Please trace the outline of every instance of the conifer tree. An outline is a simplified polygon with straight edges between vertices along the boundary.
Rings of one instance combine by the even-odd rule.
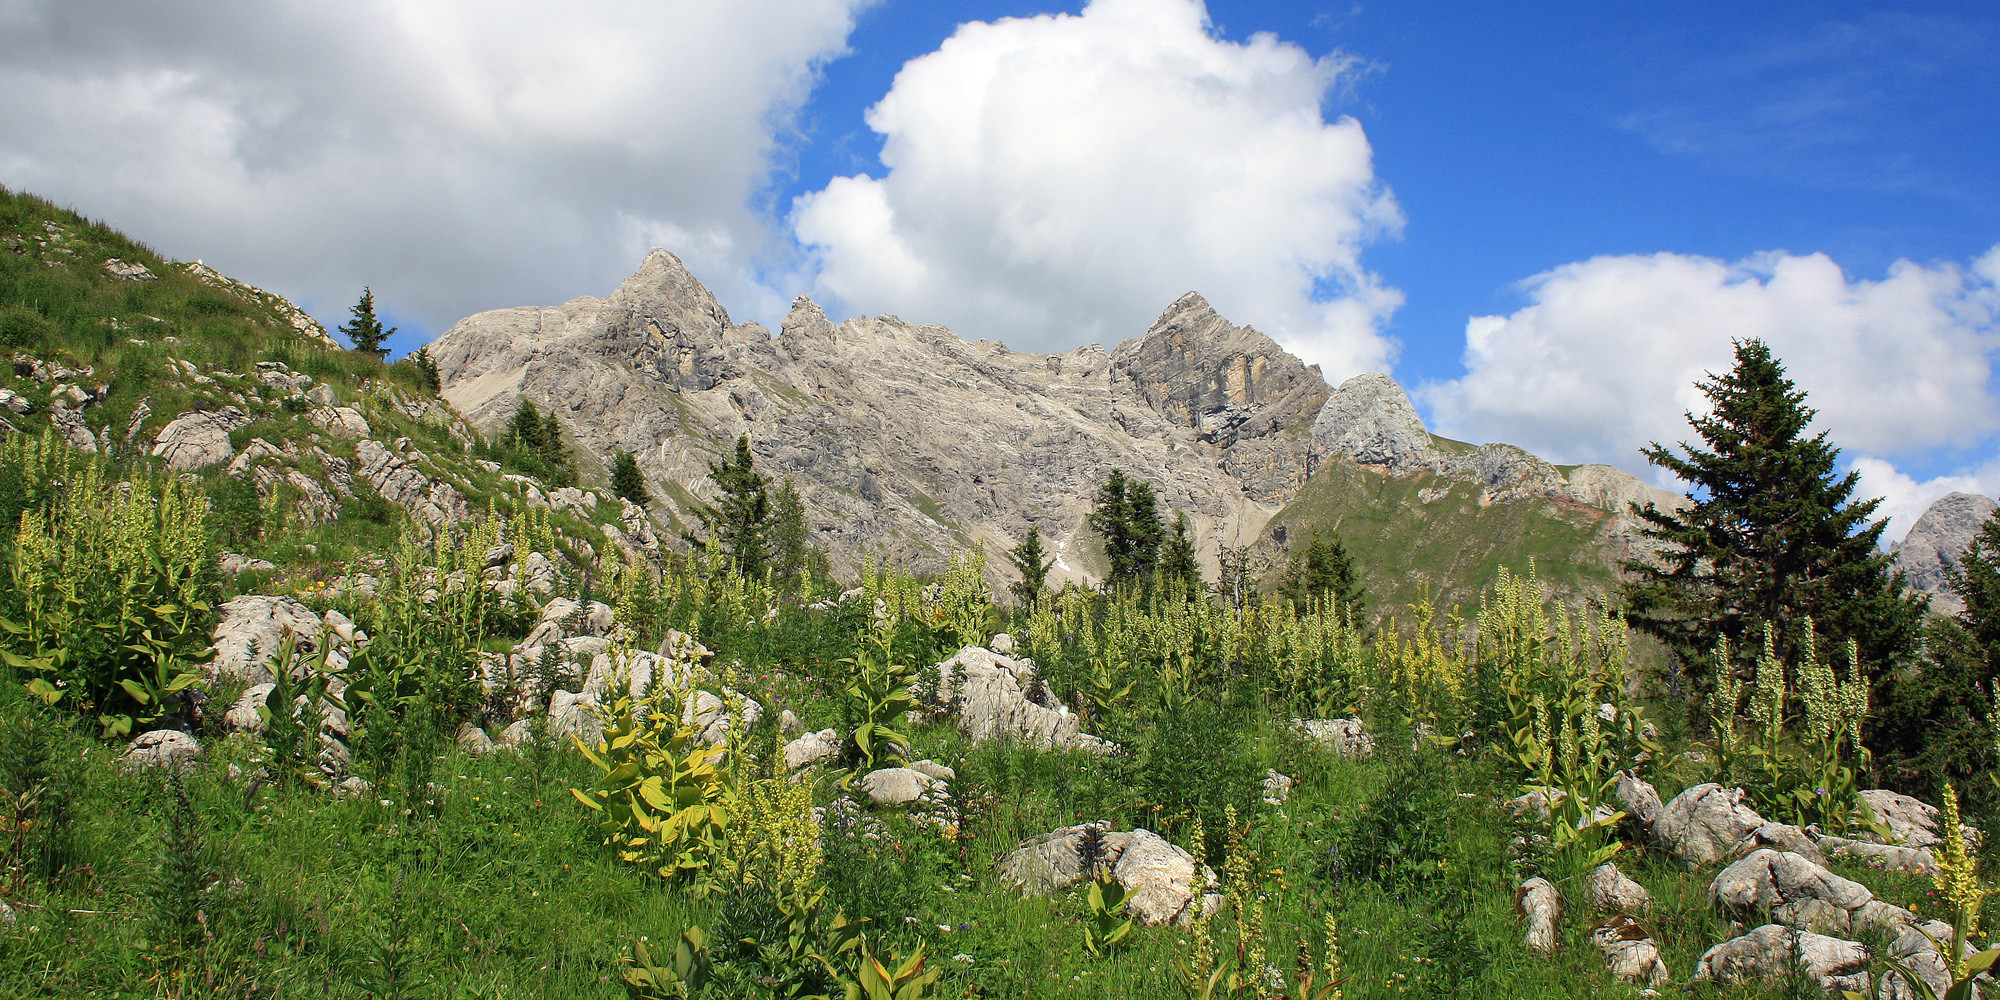
[[[649,506],[651,499],[650,494],[646,486],[643,473],[638,466],[635,457],[631,453],[622,451],[615,454],[610,480],[610,486],[615,494],[642,507]]]
[[[1780,658],[1787,660],[1808,616],[1814,620],[1829,650],[1855,639],[1871,676],[1907,661],[1917,639],[1925,602],[1907,594],[1902,575],[1890,571],[1890,556],[1877,548],[1887,520],[1869,520],[1881,501],[1852,499],[1859,475],[1835,473],[1838,450],[1822,434],[1804,435],[1815,413],[1763,341],[1737,341],[1734,366],[1726,375],[1711,375],[1698,386],[1713,404],[1707,416],[1686,415],[1705,447],[1681,442],[1684,457],[1656,443],[1642,450],[1647,459],[1690,485],[1687,503],[1676,511],[1633,506],[1660,557],[1629,560],[1625,592],[1631,623],[1665,643],[1698,693],[1704,688],[1717,638],[1724,638],[1748,660],[1760,649],[1766,622],[1773,631]]]
[[[543,448],[543,425],[538,409],[530,398],[523,396],[517,400],[517,407],[509,423],[506,439],[512,446],[540,453]]]
[[[1162,545],[1159,560],[1159,572],[1162,580],[1184,587],[1184,593],[1190,596],[1197,596],[1203,593],[1203,580],[1193,541],[1190,536],[1187,515],[1178,511],[1171,533]]]
[[[420,382],[425,390],[434,396],[441,392],[441,377],[434,358],[429,355],[427,345],[406,357],[418,373]]]
[[[1024,607],[1032,605],[1041,595],[1047,584],[1047,576],[1054,563],[1054,559],[1046,559],[1038,528],[1031,525],[1029,534],[1008,552],[1009,560],[1022,578],[1009,586],[1010,590],[1019,604]]]
[[[696,515],[734,563],[738,571],[747,577],[760,577],[765,571],[769,557],[769,535],[773,515],[768,487],[770,479],[756,472],[748,439],[746,435],[740,437],[731,460],[710,463],[710,479],[723,493],[718,505],[697,507]]]
[[[1095,506],[1087,521],[1101,536],[1110,570],[1107,584],[1149,583],[1158,561],[1164,531],[1158,513],[1156,496],[1151,485],[1143,481],[1129,479],[1120,469],[1113,469],[1099,489]]]
[[[826,554],[810,544],[810,529],[802,496],[788,477],[780,487],[772,503],[772,517],[769,537],[775,575],[787,589],[794,589],[808,571],[823,579],[828,573]]]
[[[1337,532],[1315,532],[1305,549],[1295,558],[1279,585],[1279,592],[1293,603],[1302,607],[1313,598],[1334,602],[1346,609],[1356,622],[1365,621],[1367,599],[1350,556]]]
[[[385,328],[377,316],[371,289],[365,287],[363,295],[352,309],[350,321],[338,330],[349,338],[356,352],[372,354],[379,360],[386,357],[388,351],[386,344],[387,338],[397,332],[397,328]]]

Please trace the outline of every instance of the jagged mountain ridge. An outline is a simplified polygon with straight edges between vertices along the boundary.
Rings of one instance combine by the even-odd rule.
[[[1056,354],[1027,353],[891,316],[859,317],[835,325],[811,299],[798,297],[774,338],[761,324],[739,325],[673,254],[657,249],[621,287],[605,298],[580,298],[556,307],[503,309],[467,317],[431,345],[449,402],[481,427],[502,425],[523,395],[558,413],[595,462],[629,450],[655,485],[663,518],[686,521],[693,497],[711,498],[707,464],[741,433],[749,435],[761,471],[794,480],[806,499],[816,537],[845,569],[874,554],[932,564],[977,539],[997,553],[1038,527],[1057,555],[1057,579],[1096,580],[1100,555],[1084,524],[1096,485],[1112,466],[1155,484],[1164,509],[1187,511],[1209,567],[1221,547],[1273,542],[1265,530],[1326,462],[1355,464],[1389,475],[1470,483],[1486,507],[1496,502],[1586,507],[1615,535],[1624,501],[1679,501],[1609,466],[1586,466],[1566,472],[1508,445],[1465,446],[1429,436],[1401,388],[1385,375],[1358,376],[1337,388],[1262,333],[1230,323],[1193,292],[1172,303],[1144,335],[1106,351],[1095,344]]]

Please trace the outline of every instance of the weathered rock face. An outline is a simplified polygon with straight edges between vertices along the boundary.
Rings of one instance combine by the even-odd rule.
[[[1956,614],[1964,609],[1963,601],[1949,590],[1945,580],[1946,567],[1957,563],[1985,521],[1993,516],[1996,509],[1995,500],[1979,495],[1955,492],[1943,497],[1931,505],[1912,527],[1904,539],[1895,546],[1895,567],[1905,572],[1912,587],[1934,595],[1932,608],[1948,614]]]
[[[1712,904],[1725,913],[1740,919],[1767,912],[1774,921],[1790,926],[1837,935],[1855,935],[1870,927],[1887,927],[1915,921],[1910,911],[1881,902],[1863,885],[1833,873],[1795,853],[1760,849],[1720,871],[1707,891]]]
[[[1714,783],[1692,786],[1663,806],[1651,784],[1622,774],[1616,791],[1622,805],[1652,845],[1676,856],[1691,868],[1705,867],[1724,861],[1769,825],[1745,802],[1742,789],[1726,789]]]
[[[1156,926],[1189,916],[1196,871],[1193,857],[1158,835],[1143,829],[1114,833],[1106,823],[1100,822],[1061,828],[1028,841],[1001,861],[998,874],[1008,883],[1030,894],[1044,894],[1069,888],[1091,877],[1093,870],[1106,871],[1128,891],[1126,911],[1140,925]],[[1207,892],[1200,904],[1207,913],[1219,905],[1219,897]],[[1214,871],[1202,868],[1202,881],[1207,887],[1217,885]]]
[[[1866,994],[1868,989],[1870,956],[1865,945],[1770,923],[1709,949],[1699,959],[1693,981],[1711,980],[1728,983],[1778,979],[1798,970],[1827,991],[1850,990]]]
[[[1384,467],[1401,475],[1428,470],[1441,458],[1403,388],[1386,374],[1368,373],[1347,379],[1332,393],[1314,419],[1311,432],[1314,442],[1327,453],[1343,455],[1360,464]]]
[[[120,758],[121,768],[129,773],[155,769],[184,770],[193,766],[202,755],[202,749],[194,738],[186,733],[172,730],[155,730],[143,734],[133,741]]]
[[[1051,582],[1099,580],[1104,567],[1084,524],[1097,485],[1111,467],[1155,485],[1163,509],[1187,512],[1200,553],[1212,574],[1219,546],[1250,544],[1324,460],[1378,462],[1397,474],[1476,475],[1518,495],[1577,500],[1560,472],[1514,449],[1441,457],[1405,397],[1387,376],[1364,376],[1340,408],[1322,376],[1259,332],[1230,324],[1192,292],[1173,303],[1145,335],[1107,351],[1093,344],[1060,354],[1030,354],[886,315],[835,324],[808,298],[797,299],[774,339],[761,325],[739,325],[670,252],[654,251],[633,276],[607,298],[580,298],[556,307],[495,310],[466,318],[431,346],[448,401],[477,424],[493,428],[509,418],[522,397],[561,417],[581,447],[601,460],[629,451],[656,487],[659,513],[687,520],[688,497],[713,501],[708,465],[747,433],[760,471],[794,482],[806,503],[816,543],[829,549],[837,571],[850,572],[866,553],[929,568],[976,540],[999,552],[1037,528],[1056,558]],[[625,543],[652,547],[627,525]],[[1012,572],[990,559],[995,584]]]
[[[1033,662],[1002,656],[982,647],[968,646],[935,666],[936,707],[957,717],[960,730],[973,744],[1008,735],[1047,749],[1078,749],[1101,753],[1113,749],[1110,743],[1080,732],[1078,717],[1071,715],[1036,676]]]
[[[213,411],[190,411],[169,422],[158,434],[152,455],[165,457],[168,469],[174,471],[190,471],[229,461],[235,454],[229,438],[230,432],[249,423],[249,415],[237,407],[229,406]]]
[[[1544,954],[1554,951],[1560,940],[1557,924],[1561,910],[1561,899],[1552,883],[1540,876],[1525,881],[1516,892],[1516,911],[1524,923],[1524,943],[1530,950]]]

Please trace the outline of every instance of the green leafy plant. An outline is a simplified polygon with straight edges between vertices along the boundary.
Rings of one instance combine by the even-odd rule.
[[[1790,677],[1776,650],[1775,630],[1767,627],[1761,655],[1756,659],[1747,703],[1752,731],[1739,734],[1737,709],[1744,697],[1743,684],[1731,673],[1727,643],[1719,641],[1709,719],[1717,737],[1718,778],[1742,785],[1761,815],[1800,827],[1815,825],[1829,832],[1874,825],[1876,819],[1860,796],[1860,775],[1869,759],[1861,738],[1861,726],[1869,707],[1869,690],[1860,668],[1857,642],[1846,642],[1847,680],[1840,680],[1830,664],[1820,661],[1815,623],[1808,617],[1795,647],[1798,662]]]
[[[598,714],[604,731],[594,751],[574,736],[571,740],[602,776],[590,789],[570,789],[574,798],[599,815],[598,827],[622,859],[667,880],[690,882],[698,894],[718,888],[729,841],[727,829],[733,808],[725,748],[705,743],[700,728],[682,721],[681,700],[673,691],[638,701],[624,695]]]
[[[1134,920],[1126,914],[1127,889],[1107,871],[1100,871],[1089,883],[1085,893],[1085,916],[1083,931],[1085,948],[1093,956],[1104,957],[1129,937],[1134,928]]]
[[[886,964],[872,953],[864,938],[858,957],[857,975],[845,987],[845,1000],[921,1000],[935,995],[931,989],[942,975],[937,969],[926,969],[926,947],[922,942],[907,956],[898,957],[892,954]]]
[[[157,723],[176,711],[200,664],[207,660],[211,553],[206,496],[183,479],[173,479],[157,490],[149,482],[111,483],[101,460],[90,458],[71,464],[63,487],[23,514],[7,566],[12,586],[0,604],[8,613],[0,622],[0,660],[24,677],[28,690],[47,704],[63,703],[80,712],[94,713],[106,734],[123,735]]]
[[[627,954],[621,956],[621,978],[631,1000],[683,1000],[696,994],[712,977],[712,967],[706,932],[699,926],[691,926],[681,934],[666,965],[656,963],[644,940],[633,941]]]
[[[917,706],[911,687],[915,677],[915,666],[895,654],[892,634],[877,630],[871,636],[869,646],[840,661],[850,668],[843,689],[844,709],[852,728],[847,744],[847,756],[859,774],[905,762],[911,741],[902,728],[907,714]]]

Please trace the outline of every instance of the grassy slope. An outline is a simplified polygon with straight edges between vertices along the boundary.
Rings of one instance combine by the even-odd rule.
[[[1532,558],[1539,574],[1557,592],[1603,597],[1616,589],[1617,577],[1609,550],[1597,539],[1608,514],[1586,506],[1531,499],[1500,501],[1481,507],[1477,485],[1439,480],[1429,475],[1397,479],[1347,461],[1331,460],[1319,468],[1299,495],[1267,525],[1260,547],[1276,552],[1275,533],[1282,530],[1289,546],[1301,546],[1314,530],[1335,529],[1354,558],[1377,608],[1388,612],[1418,599],[1427,585],[1439,606],[1476,606],[1480,589],[1490,584],[1500,566],[1523,573]],[[1447,486],[1449,493],[1426,504],[1419,501],[1419,490]]]
[[[472,461],[463,428],[447,409],[420,419],[401,405],[427,401],[416,369],[334,347],[294,329],[284,300],[244,284],[217,286],[112,229],[37,197],[0,188],[0,350],[92,369],[86,389],[108,383],[108,394],[82,412],[93,432],[111,428],[112,458],[122,476],[159,470],[161,463],[144,452],[163,426],[186,410],[235,405],[249,410],[256,422],[231,434],[238,449],[257,436],[280,448],[294,443],[305,455],[261,461],[325,481],[312,447],[353,463],[356,442],[322,433],[302,409],[254,377],[259,361],[277,361],[332,388],[338,404],[360,410],[376,440],[406,438],[429,459],[417,463],[430,478],[451,482],[481,512],[491,503],[504,516],[520,503],[520,490]],[[231,548],[278,563],[281,591],[348,570],[350,563],[393,548],[394,528],[351,518],[329,524],[277,523],[259,537],[231,539]],[[0,371],[0,385],[28,397],[36,406],[28,415],[0,414],[22,433],[39,433],[49,426],[48,387],[9,366]],[[597,525],[615,519],[617,505],[611,502],[585,518],[556,514],[556,529],[575,547],[608,548]],[[112,259],[143,264],[155,277],[149,280],[121,280],[102,266]],[[187,378],[175,362],[193,363],[213,384]],[[142,404],[150,411],[125,445],[132,415]],[[199,473],[212,487],[224,476],[220,466]]]

